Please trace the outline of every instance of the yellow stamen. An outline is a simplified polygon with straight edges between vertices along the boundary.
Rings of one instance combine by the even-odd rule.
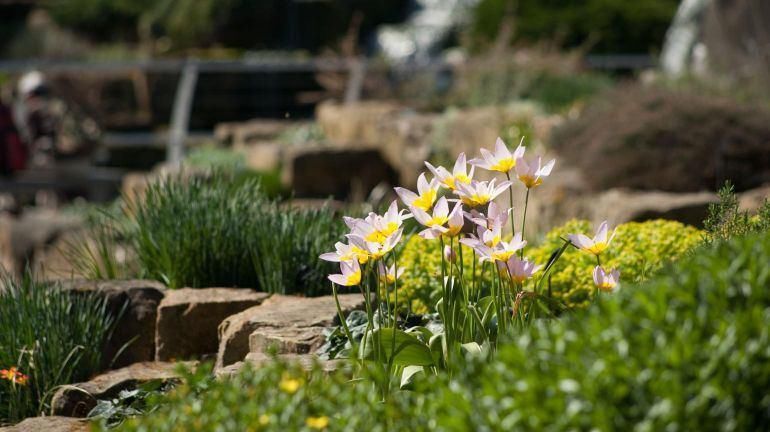
[[[412,205],[415,207],[427,212],[429,211],[436,199],[438,193],[434,189],[430,189],[413,201]]]
[[[502,251],[497,251],[493,252],[491,256],[494,260],[501,261],[506,261],[516,252],[512,251],[504,250]]]
[[[490,167],[490,170],[506,173],[515,167],[517,161],[511,157],[498,160],[495,164]]]
[[[585,250],[595,255],[599,255],[600,254],[608,248],[608,244],[605,242],[597,242],[592,245],[586,248]]]
[[[358,285],[360,283],[361,279],[361,274],[360,270],[348,276],[347,277],[346,282],[348,286]]]
[[[431,227],[440,226],[447,222],[449,217],[445,216],[435,216],[428,220],[425,225],[428,227]]]

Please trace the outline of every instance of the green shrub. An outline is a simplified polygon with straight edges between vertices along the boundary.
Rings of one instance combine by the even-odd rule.
[[[619,225],[610,247],[602,256],[602,265],[611,268],[620,268],[622,283],[642,281],[664,264],[679,257],[702,242],[703,234],[701,230],[673,221],[656,220],[643,222],[631,222]],[[590,303],[594,289],[592,272],[596,262],[593,256],[569,247],[556,264],[550,278],[550,289],[553,296],[561,299],[568,307],[582,307]],[[527,255],[537,263],[546,263],[553,251],[563,244],[563,238],[572,233],[592,234],[593,228],[589,222],[573,220],[549,232],[542,244],[527,251]]]
[[[403,274],[399,279],[399,303],[406,304],[414,314],[422,314],[433,312],[436,304],[441,295],[441,257],[440,253],[441,247],[438,240],[426,240],[414,234],[406,242],[399,258],[399,265],[403,270]],[[466,246],[462,246],[463,270],[468,275],[474,268],[474,261],[473,250]],[[490,284],[493,278],[493,273],[489,265],[484,268],[476,262],[475,269],[480,284]]]
[[[709,206],[709,213],[707,218],[704,222],[704,227],[707,232],[709,242],[724,240],[754,232],[767,232],[770,228],[770,202],[766,199],[755,215],[750,215],[748,211],[740,211],[738,199],[734,192],[734,187],[728,181],[718,194],[720,201]]]
[[[766,326],[770,315],[770,273],[766,267],[770,256],[770,236],[763,235],[700,248],[644,284],[626,283],[615,296],[604,297],[587,309],[558,320],[540,320],[492,353],[471,357],[451,374],[419,377],[413,391],[396,392],[385,402],[380,402],[369,380],[350,380],[347,371],[326,374],[318,367],[306,374],[297,367],[274,363],[236,375],[232,380],[211,381],[201,372],[162,401],[166,404],[153,415],[131,421],[122,431],[214,430],[308,430],[307,417],[328,416],[328,430],[439,430],[454,431],[477,430],[765,430],[770,422],[770,400],[765,393],[770,384],[770,327]]]
[[[94,278],[113,277],[139,277],[159,280],[171,288],[224,286],[257,288],[267,292],[317,295],[328,292],[327,275],[333,266],[316,258],[341,237],[344,226],[338,223],[330,208],[290,208],[266,196],[258,179],[215,171],[211,174],[169,178],[150,185],[142,199],[131,202],[120,216],[100,218],[82,242],[71,245],[71,261],[83,276]],[[115,248],[123,248],[132,262],[116,263]]]
[[[28,275],[21,279],[14,279],[4,274],[0,280],[0,370],[15,367],[29,378],[24,385],[14,384],[9,380],[0,378],[0,423],[19,421],[24,418],[44,413],[56,386],[69,383],[85,381],[98,371],[102,360],[101,355],[104,341],[112,331],[115,318],[109,315],[105,301],[92,296],[76,296],[35,280]]]
[[[474,9],[470,31],[470,42],[478,46],[485,46],[497,39],[502,23],[511,18],[516,41],[556,41],[567,47],[588,46],[592,51],[617,54],[646,53],[660,49],[666,32],[679,4],[678,0],[639,0],[631,2],[623,0],[592,0],[577,2],[566,0],[481,0]]]
[[[621,86],[593,99],[577,118],[568,122],[554,130],[551,144],[564,160],[564,164],[576,167],[592,175],[586,176],[588,186],[596,190],[621,187],[645,190],[660,190],[674,192],[698,192],[704,190],[717,190],[728,180],[740,191],[762,186],[770,174],[770,111],[759,105],[738,103],[730,98],[663,88],[659,86],[634,84]]]

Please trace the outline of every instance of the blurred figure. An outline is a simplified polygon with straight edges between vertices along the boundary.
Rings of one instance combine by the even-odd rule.
[[[25,167],[27,162],[27,150],[19,135],[18,131],[15,125],[11,109],[0,100],[0,175],[5,176],[9,176]]]
[[[37,70],[24,74],[20,79],[18,85],[18,105],[16,114],[23,136],[29,147],[30,165],[34,167],[51,167],[57,160],[80,156],[88,156],[98,144],[101,133],[100,129],[94,120],[84,115],[52,93],[51,88],[44,75]]]

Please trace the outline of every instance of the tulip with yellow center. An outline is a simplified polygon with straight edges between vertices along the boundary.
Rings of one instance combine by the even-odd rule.
[[[434,208],[432,215],[419,209],[413,208],[412,212],[416,220],[427,228],[418,234],[425,239],[436,239],[440,237],[456,237],[462,231],[464,224],[464,220],[461,203],[457,202],[451,212],[448,211],[448,202],[445,197],[441,197]]]
[[[381,242],[375,242],[367,241],[362,235],[355,233],[347,234],[346,236],[353,245],[367,252],[370,258],[376,260],[381,258],[395,247],[402,237],[403,229],[399,228],[398,230],[386,238]]]
[[[397,201],[393,200],[385,214],[381,216],[371,212],[365,219],[353,218],[347,216],[343,218],[353,234],[359,235],[369,242],[382,243],[402,226],[404,220],[411,218],[413,216],[405,210],[398,211]]]
[[[615,235],[615,230],[608,237],[608,225],[607,221],[603,221],[599,226],[593,239],[590,238],[582,234],[570,234],[568,237],[571,243],[580,249],[598,256],[608,248]]]
[[[400,278],[403,274],[405,268],[399,268],[397,273],[395,269],[395,265],[391,265],[390,267],[386,267],[382,262],[378,262],[378,277],[381,283],[393,285],[398,278]]]
[[[456,195],[460,198],[461,202],[471,208],[474,208],[486,205],[493,200],[503,192],[511,185],[511,181],[504,181],[496,186],[496,178],[489,181],[478,181],[472,180],[470,184],[466,185],[461,183],[457,183]]]
[[[353,245],[345,244],[341,242],[337,242],[335,245],[335,251],[326,253],[320,255],[319,258],[326,261],[337,262],[356,260],[361,264],[365,264],[369,258],[368,252]]]
[[[520,259],[515,256],[511,256],[504,264],[508,274],[512,281],[516,283],[521,284],[528,279],[532,277],[534,273],[543,267],[525,259]]]
[[[393,188],[406,206],[412,208],[417,208],[426,212],[430,210],[436,200],[438,194],[439,182],[435,178],[428,182],[423,172],[418,178],[417,185],[417,193],[401,187]]]
[[[475,166],[471,166],[470,172],[467,171],[467,165],[465,153],[460,153],[454,165],[453,170],[451,173],[445,168],[441,166],[435,167],[426,160],[425,164],[430,171],[434,174],[435,178],[439,180],[441,184],[452,190],[456,190],[456,183],[470,184],[470,183],[474,173]]]
[[[360,265],[357,260],[352,260],[350,261],[344,261],[340,262],[341,273],[329,275],[328,279],[334,283],[341,286],[355,286],[360,284],[362,278]]]
[[[609,292],[613,291],[617,285],[619,281],[620,273],[618,269],[613,269],[608,272],[604,270],[601,266],[595,266],[593,273],[593,279],[596,286],[600,291]]]
[[[494,201],[489,203],[486,217],[483,213],[473,210],[466,214],[466,217],[479,226],[488,229],[492,229],[495,227],[501,228],[506,225],[509,216],[513,209],[511,208],[506,209],[496,204]]]
[[[518,179],[524,184],[527,189],[530,189],[540,185],[543,181],[543,177],[547,177],[551,172],[555,164],[555,160],[551,160],[546,164],[541,166],[542,160],[541,156],[534,161],[527,162],[526,158],[519,158],[515,169]]]
[[[495,151],[493,153],[483,148],[480,151],[483,158],[477,158],[470,161],[471,164],[487,170],[501,172],[507,174],[516,166],[517,160],[523,156],[526,148],[522,146],[523,140],[523,136],[517,148],[511,153],[502,139],[498,137],[495,144]]]
[[[499,239],[499,228],[496,230],[485,230],[480,238],[469,238],[460,240],[460,242],[473,248],[479,255],[481,262],[487,261],[494,262],[505,262],[528,243],[522,239],[521,233],[516,233],[511,241],[506,242]]]

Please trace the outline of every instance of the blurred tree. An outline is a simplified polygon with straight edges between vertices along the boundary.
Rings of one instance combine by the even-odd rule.
[[[588,46],[592,52],[611,53],[645,53],[659,49],[666,31],[678,5],[679,0],[587,0],[583,1],[565,0],[481,0],[475,9],[468,35],[468,42],[472,48],[479,49],[492,43],[496,38],[503,22],[509,21],[514,27],[512,41],[536,42],[543,40],[553,41],[564,47]]]
[[[404,19],[409,0],[69,0],[65,2],[47,2],[43,3],[57,23],[98,42],[139,42],[152,52],[157,52],[158,41],[162,40],[165,47],[174,50],[209,47],[216,45],[244,49],[300,49],[316,51],[333,44],[345,34],[354,13],[359,12],[364,16],[361,28],[361,40],[379,24]]]

